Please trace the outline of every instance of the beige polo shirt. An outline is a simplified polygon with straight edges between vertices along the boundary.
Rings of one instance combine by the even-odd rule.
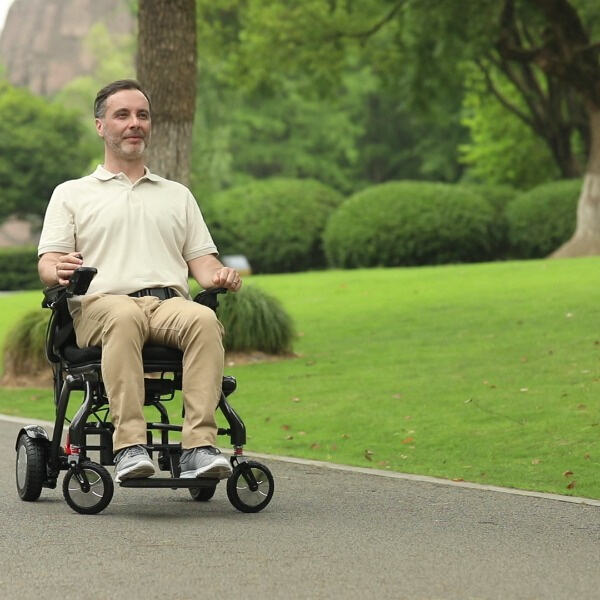
[[[185,186],[153,174],[146,169],[144,176],[133,184],[124,173],[114,174],[99,166],[92,174],[57,186],[48,205],[38,248],[38,256],[50,252],[81,252],[84,266],[97,267],[98,273],[91,283],[88,293],[126,294],[148,287],[171,287],[189,299],[187,261],[208,254],[217,254],[217,249],[210,235],[194,197]]]

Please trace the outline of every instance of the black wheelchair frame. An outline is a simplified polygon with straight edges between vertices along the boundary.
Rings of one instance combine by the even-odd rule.
[[[113,427],[109,419],[108,401],[101,376],[101,348],[77,348],[67,300],[75,295],[84,295],[97,271],[93,268],[83,267],[76,270],[68,286],[55,286],[45,289],[42,307],[52,309],[46,337],[46,355],[53,369],[56,414],[52,438],[40,425],[30,425],[22,428],[17,437],[16,483],[20,499],[27,501],[38,500],[43,488],[55,489],[60,471],[66,471],[63,483],[63,496],[72,509],[83,514],[97,514],[109,505],[114,492],[114,484],[105,466],[113,465]],[[157,453],[159,470],[169,472],[169,477],[126,479],[119,486],[127,488],[187,488],[193,500],[208,501],[214,496],[219,479],[204,477],[189,479],[180,478],[181,444],[170,442],[170,432],[181,432],[182,426],[171,423],[164,402],[173,399],[176,391],[182,388],[182,351],[162,346],[145,346],[143,350],[144,373],[160,374],[160,378],[144,377],[145,405],[154,407],[160,416],[160,422],[147,422],[147,449],[150,455]],[[246,458],[243,453],[246,437],[245,424],[226,399],[238,387],[234,377],[224,375],[219,407],[229,426],[218,430],[218,435],[229,435],[233,451],[230,460],[234,472],[227,481],[227,494],[232,506],[243,512],[258,512],[267,506],[273,496],[274,482],[270,470],[263,464]],[[69,424],[66,444],[62,446],[63,430],[72,391],[83,391],[84,399]],[[216,311],[218,304],[218,294],[227,292],[223,287],[202,291],[193,300]],[[88,458],[89,451],[99,452],[99,464]],[[91,437],[97,438],[97,444],[87,443]],[[160,442],[154,439],[153,432],[159,432]]]

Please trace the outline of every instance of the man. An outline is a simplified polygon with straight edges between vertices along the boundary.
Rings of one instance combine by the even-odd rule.
[[[237,271],[223,266],[216,257],[217,251],[192,194],[184,186],[151,173],[144,165],[144,154],[151,137],[151,108],[149,96],[135,80],[118,80],[98,91],[94,106],[97,133],[104,141],[105,161],[91,175],[58,185],[48,205],[38,250],[40,278],[45,285],[67,285],[74,271],[84,263],[99,270],[86,295],[72,299],[69,306],[79,347],[102,346],[102,373],[114,426],[115,480],[152,476],[155,470],[146,450],[146,425],[143,413],[144,389],[141,350],[145,343],[177,347],[183,351],[183,393],[186,416],[182,436],[181,477],[188,478],[203,476],[226,478],[232,473],[229,462],[214,446],[216,438],[215,410],[219,401],[223,368],[222,328],[213,311],[190,300],[187,282],[188,271],[203,288],[224,287],[235,292],[243,284]]]

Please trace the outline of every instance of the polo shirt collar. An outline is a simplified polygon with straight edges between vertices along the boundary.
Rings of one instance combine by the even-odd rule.
[[[90,175],[101,181],[107,181],[118,177],[121,173],[113,173],[109,171],[102,165],[98,165],[94,172]],[[144,174],[140,180],[147,179],[151,181],[156,182],[160,181],[160,177],[150,172],[146,166]]]

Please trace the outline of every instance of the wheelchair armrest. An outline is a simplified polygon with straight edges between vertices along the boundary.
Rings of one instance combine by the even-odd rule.
[[[228,292],[227,288],[209,288],[199,293],[194,297],[193,301],[208,307],[215,311],[219,305],[218,300],[218,294],[223,294]]]
[[[75,295],[84,295],[87,291],[92,280],[97,273],[97,269],[92,267],[79,267],[73,273],[67,286],[59,285],[50,286],[44,289],[44,297],[42,304],[42,308],[52,308],[62,301]]]

